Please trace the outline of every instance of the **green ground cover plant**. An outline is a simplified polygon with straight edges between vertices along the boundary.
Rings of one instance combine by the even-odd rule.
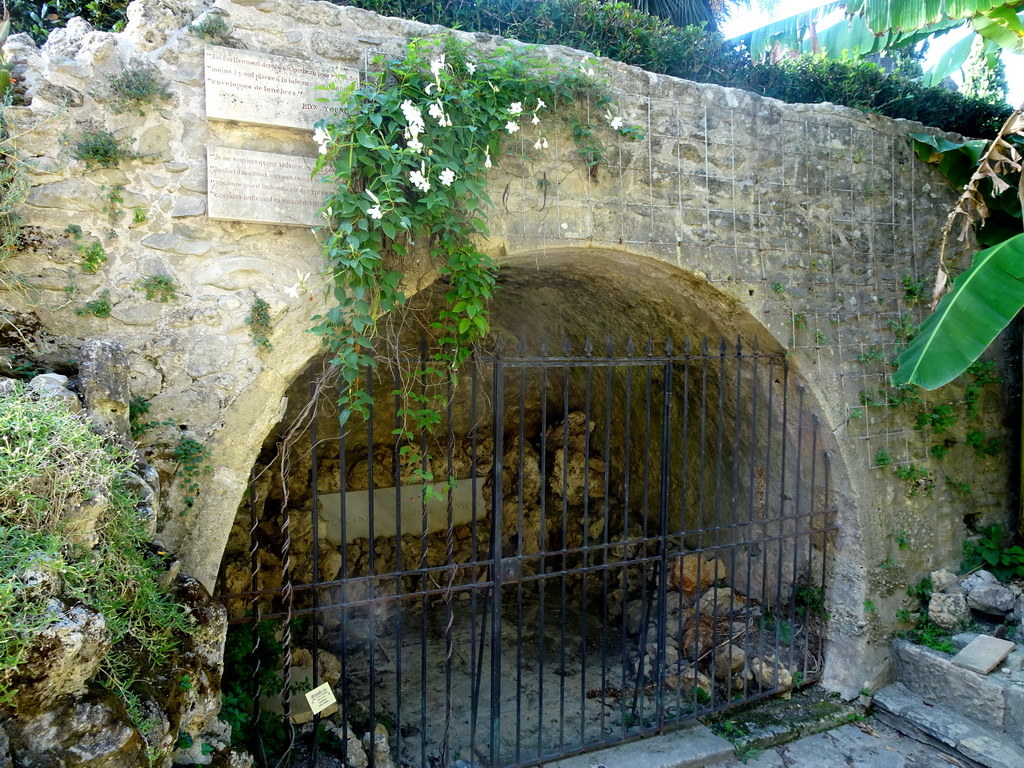
[[[58,575],[63,585],[63,598],[102,613],[111,636],[111,650],[102,665],[96,681],[119,696],[138,725],[143,725],[140,697],[133,687],[139,669],[155,668],[167,663],[191,623],[185,609],[159,588],[157,579],[165,568],[147,549],[144,522],[136,512],[138,498],[130,489],[126,475],[135,463],[131,452],[94,434],[85,417],[71,413],[64,404],[52,399],[39,400],[16,385],[0,391],[0,482],[0,711],[15,704],[15,669],[31,644],[33,635],[54,619],[43,607],[48,597],[26,587],[25,574],[29,566]],[[86,502],[103,504],[96,523],[94,547],[84,542],[76,521],[77,510]]]

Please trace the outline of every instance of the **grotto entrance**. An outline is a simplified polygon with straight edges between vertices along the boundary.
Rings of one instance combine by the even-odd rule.
[[[278,674],[246,692],[264,724],[294,728],[296,764],[437,766],[528,766],[663,731],[682,721],[818,680],[822,671],[826,581],[834,529],[827,440],[786,354],[724,302],[691,292],[695,279],[586,250],[586,271],[572,259],[503,266],[491,311],[493,347],[479,352],[445,388],[439,423],[409,445],[394,433],[422,387],[425,352],[417,340],[444,286],[417,294],[381,340],[391,351],[368,378],[369,414],[338,428],[335,394],[318,382],[319,361],[291,387],[286,417],[256,467],[249,501],[239,511],[222,567],[221,592],[227,596],[236,648],[260,648],[259,664]],[[326,683],[338,700],[313,723],[302,692]],[[278,688],[288,678],[290,697],[263,690]]]
[[[817,424],[783,357],[731,344],[607,343],[501,343],[477,357],[452,389],[439,429],[421,439],[422,462],[412,463],[393,431],[404,403],[394,367],[371,378],[372,415],[340,436],[313,419],[279,485],[271,472],[258,476],[233,538],[243,545],[225,562],[224,587],[234,620],[294,618],[283,678],[293,681],[288,719],[300,736],[294,749],[322,764],[380,764],[389,758],[405,766],[531,765],[661,731],[678,722],[815,681],[822,671],[823,593],[830,530],[828,457],[820,450]],[[326,682],[339,700],[314,727],[302,693]],[[417,471],[425,468],[454,485],[431,499]],[[264,719],[282,712],[281,694],[263,697]],[[412,349],[406,369],[425,365]]]

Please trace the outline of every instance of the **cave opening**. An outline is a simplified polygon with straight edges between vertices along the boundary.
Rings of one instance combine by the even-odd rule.
[[[625,258],[576,255],[541,266],[527,258],[502,269],[491,314],[494,340],[451,383],[441,421],[410,450],[396,434],[425,360],[417,340],[443,285],[418,293],[391,328],[391,353],[368,380],[372,415],[339,428],[332,395],[312,383],[324,365],[317,360],[290,390],[288,413],[256,468],[249,501],[239,510],[220,580],[234,621],[299,618],[283,678],[291,681],[292,696],[268,695],[260,706],[287,719],[303,735],[295,749],[408,766],[531,765],[662,731],[688,719],[817,681],[823,669],[827,559],[834,530],[827,442],[790,362],[762,328],[690,277],[651,267],[639,275]],[[327,683],[338,702],[314,718],[300,693]],[[276,447],[312,401],[312,419],[282,458]]]

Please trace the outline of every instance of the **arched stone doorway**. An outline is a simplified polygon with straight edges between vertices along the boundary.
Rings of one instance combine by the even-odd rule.
[[[421,489],[392,432],[397,417],[396,380],[385,366],[374,379],[374,419],[349,425],[342,440],[330,402],[319,409],[314,430],[291,446],[292,465],[281,479],[261,473],[252,505],[240,510],[225,559],[223,592],[263,591],[263,614],[288,612],[282,597],[280,538],[288,530],[292,576],[300,585],[290,611],[317,616],[323,633],[303,639],[314,655],[325,646],[341,659],[343,708],[359,729],[385,718],[397,724],[391,746],[401,752],[438,750],[439,760],[468,745],[508,764],[566,754],[652,731],[670,721],[824,677],[824,615],[856,611],[828,586],[835,553],[833,487],[848,498],[831,430],[812,414],[814,399],[774,338],[742,308],[699,279],[663,263],[599,249],[569,249],[504,258],[490,314],[495,335],[504,344],[463,373],[440,429],[422,438],[436,479],[452,474],[458,489],[439,503],[419,504]],[[588,663],[599,668],[602,685],[571,695],[568,715],[562,689],[558,735],[544,725],[556,679],[544,674],[545,644],[559,656],[562,672],[584,689]],[[394,334],[413,342],[443,287],[437,285],[413,297]],[[288,424],[308,402],[311,376],[323,368],[316,360],[290,388]],[[370,680],[369,710],[356,702],[349,680]],[[500,695],[501,665],[517,678],[513,701]],[[752,658],[733,672],[716,673],[733,655]],[[273,464],[277,432],[266,446],[260,473]],[[421,698],[403,703],[403,692],[419,684]],[[453,661],[453,646],[469,646],[469,658]],[[700,637],[702,612],[711,616],[707,637]],[[537,721],[523,737],[524,710]],[[624,692],[631,684],[636,699],[627,709]],[[416,659],[403,655],[406,643],[416,644]],[[523,663],[537,679],[523,684]]]

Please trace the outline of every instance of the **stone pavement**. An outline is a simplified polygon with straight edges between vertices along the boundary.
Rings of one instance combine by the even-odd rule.
[[[797,768],[968,768],[965,762],[901,734],[874,718],[869,718],[864,722],[845,725],[830,731],[821,732],[762,752],[755,757],[748,757],[745,764],[738,757],[711,764],[708,768]]]

